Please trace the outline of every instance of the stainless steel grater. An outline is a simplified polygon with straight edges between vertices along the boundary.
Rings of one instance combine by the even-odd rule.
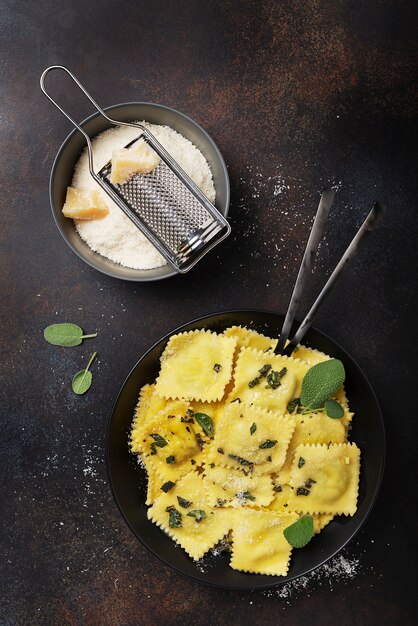
[[[227,221],[212,204],[152,134],[141,124],[113,120],[100,107],[72,73],[66,67],[57,65],[47,68],[43,73],[40,80],[41,89],[48,98],[84,136],[87,143],[90,174],[102,188],[158,250],[165,259],[180,273],[186,273],[212,248],[229,235],[231,230]],[[156,169],[149,174],[137,174],[124,184],[118,185],[110,183],[111,162],[109,161],[98,173],[94,173],[91,139],[81,126],[70,117],[47,92],[45,86],[45,76],[53,70],[62,70],[67,73],[103,117],[116,126],[131,126],[140,130],[140,134],[124,147],[129,148],[143,138],[161,159]]]

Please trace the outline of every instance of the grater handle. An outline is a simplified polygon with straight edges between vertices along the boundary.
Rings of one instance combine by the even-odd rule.
[[[85,131],[52,97],[47,91],[45,85],[45,78],[48,73],[55,70],[62,70],[68,75],[79,88],[100,114],[112,124],[117,125],[124,125],[138,127],[142,130],[145,130],[143,126],[139,124],[127,123],[117,121],[109,117],[101,107],[97,103],[89,93],[67,67],[60,65],[54,65],[45,69],[40,78],[40,85],[41,89],[46,96],[54,105],[73,125],[77,129],[82,133],[86,140],[88,149],[89,165],[89,170],[93,177],[97,180],[97,176],[94,171],[93,164],[92,147],[90,137]]]

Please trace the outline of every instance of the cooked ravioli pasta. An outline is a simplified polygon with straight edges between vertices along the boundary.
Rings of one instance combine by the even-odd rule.
[[[231,377],[233,357],[237,341],[237,337],[229,337],[202,330],[196,330],[176,335],[171,337],[161,358],[161,371],[156,383],[156,390],[158,394],[168,398],[184,398],[189,400],[212,401],[220,400],[224,393],[225,388]]]
[[[184,549],[192,559],[198,560],[222,539],[231,544],[231,568],[247,572],[283,576],[288,572],[292,548],[282,532],[306,513],[312,515],[316,535],[337,515],[352,515],[356,512],[360,462],[360,451],[356,444],[347,442],[352,417],[343,386],[332,396],[344,407],[344,418],[330,419],[322,408],[312,412],[288,406],[291,401],[299,398],[303,379],[310,367],[331,357],[301,344],[291,358],[273,354],[277,341],[245,327],[233,326],[218,334],[203,329],[171,336],[161,358],[161,369],[156,381],[142,387],[132,424],[129,447],[139,457],[148,474],[146,502],[149,506],[148,517]]]

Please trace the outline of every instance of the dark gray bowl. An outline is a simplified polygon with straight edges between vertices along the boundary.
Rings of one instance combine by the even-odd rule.
[[[63,143],[54,161],[50,179],[50,199],[52,211],[56,224],[62,236],[75,253],[89,265],[99,271],[113,277],[133,281],[151,281],[165,278],[178,274],[170,265],[150,270],[139,270],[127,268],[115,263],[92,251],[77,233],[73,221],[63,216],[62,211],[67,188],[71,183],[74,167],[86,144],[85,140],[79,131],[74,130]],[[216,193],[216,207],[225,217],[228,212],[230,197],[230,187],[227,169],[221,153],[209,135],[189,117],[173,109],[160,105],[148,103],[123,103],[105,109],[109,116],[119,121],[128,121],[143,120],[156,124],[168,125],[188,139],[201,150],[211,167]],[[111,127],[110,123],[97,112],[83,121],[81,125],[91,138]]]

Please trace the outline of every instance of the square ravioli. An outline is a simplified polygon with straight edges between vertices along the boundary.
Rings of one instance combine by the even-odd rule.
[[[214,507],[267,506],[273,499],[274,492],[273,492],[271,479],[269,475],[257,476],[252,476],[241,470],[217,466],[211,464],[204,467],[206,493],[209,504]]]
[[[148,511],[148,517],[164,530],[194,559],[198,560],[211,548],[228,533],[231,527],[231,522],[226,510],[213,508],[208,505],[205,494],[205,489],[203,483],[203,477],[192,471],[180,479],[171,490],[160,495]]]
[[[283,535],[283,530],[299,519],[297,514],[283,514],[267,511],[260,511],[248,509],[242,509],[234,512],[232,528],[232,537],[233,543],[232,556],[230,565],[234,569],[242,571],[272,575],[286,575],[288,570],[289,562],[292,548]]]
[[[203,443],[197,435],[192,424],[188,422],[188,403],[179,401],[170,405],[169,409],[165,409],[156,415],[153,420],[149,422],[141,434],[141,442],[143,459],[147,467],[154,471],[163,481],[175,480],[193,469],[193,465],[197,465]]]
[[[155,415],[165,409],[169,411],[171,406],[175,411],[178,406],[178,402],[169,400],[162,397],[155,393],[155,384],[142,386],[137,404],[133,421],[130,439],[131,448],[132,452],[142,452],[143,439],[142,434],[150,422],[154,419]]]
[[[307,365],[296,359],[261,351],[254,350],[250,348],[242,348],[238,355],[236,367],[234,373],[234,387],[227,400],[232,401],[238,398],[245,403],[258,405],[270,410],[277,411],[282,414],[286,413],[288,404],[292,399],[300,396],[302,380],[308,369]]]
[[[358,491],[360,462],[360,449],[354,444],[310,445],[301,444],[295,450],[290,479],[292,491],[289,501],[289,510],[305,513],[327,513],[353,515],[356,511]]]
[[[257,474],[268,474],[279,471],[285,461],[286,453],[294,428],[294,421],[289,417],[282,416],[257,406],[245,404],[237,401],[227,405],[219,422],[213,442],[208,451],[208,461],[217,464],[253,472]]]
[[[204,330],[196,330],[175,335],[170,338],[161,358],[161,368],[159,376],[156,382],[156,390],[158,394],[167,398],[183,398],[187,400],[195,400],[207,402],[219,401],[224,394],[225,387],[231,378],[233,357],[237,341],[237,337],[228,337]]]
[[[320,413],[294,414],[291,416],[295,421],[295,429],[287,451],[286,463],[282,469],[290,468],[293,461],[295,449],[301,444],[319,444],[342,443],[346,442],[346,430],[340,419],[330,419],[325,413],[319,412]]]

